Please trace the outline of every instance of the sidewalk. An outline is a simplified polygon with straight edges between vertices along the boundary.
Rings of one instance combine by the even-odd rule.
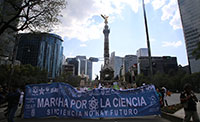
[[[7,108],[3,107],[0,107],[0,122],[4,120],[5,122],[6,118],[4,114],[4,110]],[[18,116],[20,114],[22,106],[18,107],[18,108],[16,112],[15,116]],[[5,105],[5,104],[4,103],[4,105]],[[2,104],[2,106],[3,106],[3,105]]]
[[[161,116],[164,118],[172,121],[181,122],[183,121],[185,115],[184,110],[183,108],[173,114],[169,114],[169,113],[162,112]],[[197,110],[199,116],[200,114],[200,102],[198,102],[197,105]],[[192,122],[192,118],[191,121]]]
[[[4,119],[5,119],[4,112],[4,110],[7,108],[1,106],[5,106],[7,103],[4,104],[0,105],[0,121]]]
[[[173,114],[171,114],[182,119],[184,118],[185,112],[184,114],[184,109],[183,108]],[[198,102],[197,107],[198,115],[200,115],[200,102]]]

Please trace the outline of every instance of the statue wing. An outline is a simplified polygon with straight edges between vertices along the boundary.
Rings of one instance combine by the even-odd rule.
[[[105,20],[106,19],[105,16],[104,17],[101,13],[101,18],[102,16]]]

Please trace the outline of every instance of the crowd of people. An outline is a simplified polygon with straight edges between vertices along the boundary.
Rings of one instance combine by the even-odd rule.
[[[107,88],[112,88],[118,90],[122,90],[135,88],[139,87],[135,84],[120,84],[120,85],[116,82],[111,83],[113,84],[108,83],[104,84],[99,83],[97,86],[89,87],[79,87],[75,88],[78,92],[82,92],[91,90],[95,88],[98,88],[102,89]],[[167,97],[167,96],[171,96],[171,92],[166,88],[164,86],[160,88],[156,88],[156,92],[157,90],[156,94],[159,98],[160,99],[160,103],[161,107],[168,106]],[[142,86],[144,86],[147,84],[143,83],[142,82]]]
[[[167,97],[167,96],[171,96],[171,92],[164,87],[160,88],[156,88],[157,94],[158,98],[159,96],[160,102],[161,107],[166,106],[168,106]]]
[[[187,82],[184,86],[183,90],[180,95],[180,102],[183,106],[185,114],[184,119],[183,117],[183,122],[190,122],[190,121],[192,117],[193,122],[200,122],[199,116],[197,110],[197,104],[199,101],[198,99],[192,90],[192,85],[188,83]],[[160,88],[162,89],[157,88],[156,91],[157,89],[157,94],[160,99],[160,103],[161,107],[166,106],[168,106],[168,103],[166,97],[171,95],[171,93],[164,87]]]
[[[115,82],[111,83],[98,83],[98,85],[89,86],[85,86],[74,88],[81,92],[91,90],[95,88],[100,88],[101,89],[108,88],[112,88],[117,90],[121,90],[128,89],[137,88],[137,85],[135,84],[118,84],[118,82]]]

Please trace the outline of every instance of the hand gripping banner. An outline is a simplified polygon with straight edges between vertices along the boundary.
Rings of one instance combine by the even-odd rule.
[[[92,118],[118,118],[140,116],[155,115],[160,114],[160,106],[159,99],[156,94],[156,91],[154,85],[148,85],[140,87],[133,89],[121,90],[109,89],[111,88],[97,89],[98,88],[88,91],[82,92],[78,91],[74,88],[68,84],[62,83],[53,83],[51,84],[47,84],[27,85],[26,88],[25,97],[24,114],[24,118],[32,118],[49,117],[54,116],[61,117]]]

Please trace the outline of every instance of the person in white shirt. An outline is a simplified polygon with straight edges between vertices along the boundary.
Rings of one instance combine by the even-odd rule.
[[[21,89],[20,93],[19,104],[18,104],[21,110],[20,109],[20,114],[16,117],[22,117],[24,110],[24,102],[23,104],[24,100],[24,93]]]
[[[19,106],[22,106],[23,104],[24,93],[25,92],[21,91],[19,102]]]
[[[160,91],[164,93],[162,93],[163,97],[163,105],[166,106],[164,105],[168,106],[167,97],[167,89],[164,87],[162,87],[162,91]]]

